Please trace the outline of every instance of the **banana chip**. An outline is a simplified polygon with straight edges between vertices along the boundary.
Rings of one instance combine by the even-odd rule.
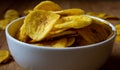
[[[2,20],[0,20],[0,30],[4,30],[5,29],[7,25],[10,21],[6,19],[7,20],[4,19]]]
[[[104,29],[110,33],[112,33],[111,27],[110,27],[108,22],[104,21],[100,21],[93,18],[93,23],[95,23],[102,26]]]
[[[51,1],[44,1],[40,2],[36,7],[35,5],[34,10],[40,10],[53,11],[57,11],[61,10],[61,7],[57,4]]]
[[[120,42],[120,24],[119,24],[115,26],[117,31],[117,35],[115,39],[115,41]]]
[[[62,38],[58,40],[57,40],[55,44],[52,45],[53,47],[58,48],[65,48],[67,43],[67,38]]]
[[[75,37],[68,37],[67,40],[67,45],[66,46],[68,47],[73,45],[75,41]]]
[[[29,14],[32,10],[25,10],[22,12],[26,15]]]
[[[17,34],[19,35],[17,37],[20,41],[27,42],[28,38],[29,38],[27,34],[26,35],[25,25],[24,23]]]
[[[105,19],[111,18],[115,18],[117,17],[110,16],[105,13],[100,13],[88,12],[86,16],[84,10],[76,8],[68,9],[61,9],[61,7],[57,4],[51,1],[43,1],[39,3],[39,4],[34,7],[34,9],[29,12],[30,11],[27,11],[27,15],[24,20],[24,24],[21,27],[18,33],[18,39],[24,42],[26,42],[35,45],[40,46],[53,47],[58,48],[62,48],[76,46],[80,46],[92,44],[100,42],[105,40],[111,36],[112,34],[113,33],[111,28],[107,22],[104,22],[93,18],[88,15],[90,15]],[[118,41],[119,40],[116,36],[116,40]],[[120,32],[116,33],[119,34],[119,33]]]
[[[5,12],[4,19],[0,20],[0,30],[5,30],[5,29],[7,25],[8,24],[13,20],[19,17],[19,13],[15,10],[12,9],[8,10]]]
[[[117,35],[120,35],[120,24],[119,24],[115,26],[117,31]]]
[[[73,35],[77,33],[76,32],[72,30],[66,30],[68,31],[59,32],[61,33],[51,34],[47,36],[46,37],[47,41],[49,39],[60,37],[61,37],[69,35]]]
[[[110,34],[110,32],[111,30],[104,29],[106,28],[102,26],[104,25],[105,26],[107,25],[105,24],[98,23],[100,24],[96,23],[94,23],[94,20],[93,23],[90,25],[84,28],[78,30],[78,33],[87,41],[89,42],[87,43],[91,43],[91,44],[99,42],[105,40]]]
[[[120,35],[117,35],[115,39],[116,42],[120,42]]]
[[[19,13],[15,10],[11,9],[9,10],[7,10],[4,16],[4,18],[10,20],[11,21],[19,17]]]
[[[26,33],[29,37],[35,41],[39,41],[45,38],[46,36],[52,28],[53,26],[60,17],[60,15],[50,12],[49,12],[42,10],[36,10],[38,11],[33,11],[29,14],[27,15],[24,21],[24,22]]]
[[[85,27],[91,24],[92,20],[91,18],[85,15],[80,15],[78,16],[69,16],[61,18],[61,25],[60,23],[55,25],[55,28],[64,28],[68,29],[71,28],[75,28],[76,29]]]
[[[67,9],[59,11],[58,11],[53,12],[61,15],[83,15],[85,13],[84,10],[75,8],[71,9]]]
[[[78,34],[79,32],[80,36],[84,37],[82,38],[85,39],[88,43],[92,44],[98,42],[100,40],[96,38],[98,37],[93,33],[92,33],[90,29],[84,28],[79,30],[78,29]]]
[[[119,20],[120,18],[115,16],[109,15],[105,13],[100,13],[92,12],[88,12],[87,15],[89,15],[97,17],[104,19],[114,19]]]
[[[10,56],[10,53],[6,50],[0,50],[0,63],[6,63]]]

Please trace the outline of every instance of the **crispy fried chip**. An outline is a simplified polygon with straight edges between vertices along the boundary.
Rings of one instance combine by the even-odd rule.
[[[24,10],[23,12],[26,16],[28,14],[33,10],[28,9],[30,10]]]
[[[26,33],[25,26],[24,23],[20,29],[17,34],[19,35],[17,37],[20,41],[27,42],[28,38],[29,38],[27,34]]]
[[[9,59],[10,55],[10,53],[6,50],[0,50],[0,63],[4,63]]]
[[[108,22],[104,21],[100,21],[95,19],[93,19],[93,23],[95,23],[99,25],[106,31],[107,31],[108,34],[112,33],[112,31],[111,27],[110,27]]]
[[[120,24],[118,24],[114,27],[116,27],[117,35],[115,39],[116,42],[120,42]]]
[[[52,45],[53,47],[58,48],[65,48],[67,43],[67,38],[62,38],[58,40],[57,40],[55,44]]]
[[[87,16],[83,15],[79,15],[81,16],[69,16],[61,18],[61,23],[55,25],[55,28],[64,28],[68,29],[71,28],[75,28],[76,29],[85,27],[91,24],[92,20],[92,19]]]
[[[13,20],[19,17],[19,15],[17,11],[12,9],[8,10],[5,12],[4,19],[0,20],[0,28],[1,30],[5,30],[5,29],[7,25],[8,24]]]
[[[53,11],[57,11],[61,10],[61,7],[57,4],[51,1],[44,1],[40,2],[36,7],[35,5],[34,10],[40,10]]]
[[[92,44],[90,43],[84,39],[84,38],[79,35],[77,36],[76,37],[75,41],[74,46],[82,46]]]
[[[93,20],[93,23],[90,25],[84,28],[78,30],[78,32],[80,35],[81,36],[90,44],[96,43],[104,40],[110,35],[110,31],[112,30],[109,30],[109,31],[105,29],[106,28],[102,26],[107,24],[102,24],[101,26],[101,23],[97,24],[99,23],[95,23]]]
[[[15,10],[11,9],[9,10],[7,10],[4,16],[5,19],[9,19],[11,21],[19,17],[19,13]]]
[[[120,42],[120,35],[117,35],[115,39],[116,42]]]
[[[58,11],[55,11],[53,12],[61,15],[83,15],[85,13],[84,10],[75,8],[71,9],[67,9]]]
[[[119,20],[120,18],[115,16],[109,15],[105,13],[100,13],[92,12],[88,12],[87,15],[95,16],[103,19],[111,19],[116,20],[114,19]]]
[[[29,37],[35,41],[39,41],[45,38],[48,33],[49,33],[53,26],[60,17],[60,15],[50,12],[49,12],[42,10],[35,10],[37,11],[32,11],[31,13],[27,15],[24,21],[26,32]]]
[[[82,38],[85,39],[88,43],[92,44],[98,42],[99,40],[95,34],[94,36],[94,32],[93,34],[90,29],[85,28],[83,29],[78,30],[78,34],[79,32],[80,36],[84,37]]]
[[[117,31],[117,35],[120,35],[120,24],[119,24],[115,26]]]
[[[120,24],[118,24],[114,27],[116,27],[116,29],[120,29]]]
[[[103,17],[107,14],[104,13],[100,13],[92,12],[87,12],[87,15],[95,16],[101,18],[105,18]]]
[[[68,35],[73,35],[77,33],[73,30],[66,30],[68,31],[59,32],[61,33],[50,34],[47,36],[46,37],[47,40],[50,39],[58,37],[60,37]]]
[[[5,29],[7,25],[10,21],[6,19],[2,19],[4,20],[0,20],[0,30],[4,30]]]
[[[68,37],[67,40],[67,45],[66,46],[68,47],[74,44],[75,40],[75,37]]]

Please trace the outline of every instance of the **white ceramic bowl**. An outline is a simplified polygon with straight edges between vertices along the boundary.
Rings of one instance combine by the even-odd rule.
[[[60,48],[55,48],[40,46],[31,45],[20,41],[14,38],[15,35],[18,30],[23,23],[24,17],[19,18],[10,23],[6,28],[6,36],[9,48],[11,53],[15,60],[23,69],[28,70],[98,70],[105,62],[109,56],[112,50],[114,40],[116,33],[115,27],[113,25],[106,21],[95,17],[90,16],[92,17],[90,18],[94,18],[100,21],[104,21],[110,25],[111,26],[114,33],[113,34],[110,38],[106,40],[95,44],[84,46],[78,47]]]

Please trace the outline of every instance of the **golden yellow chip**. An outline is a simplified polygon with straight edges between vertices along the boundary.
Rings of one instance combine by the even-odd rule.
[[[11,9],[9,10],[7,10],[4,16],[4,18],[10,20],[11,21],[19,17],[19,13],[15,10]]]
[[[57,4],[51,1],[43,1],[38,4],[38,5],[34,7],[34,10],[41,10],[52,11],[56,11],[61,10],[61,7]]]
[[[79,15],[81,16],[69,16],[61,18],[61,25],[60,23],[55,25],[55,28],[64,28],[68,29],[71,28],[75,28],[76,29],[85,27],[91,24],[92,20],[90,17],[83,15]]]
[[[100,13],[92,12],[88,12],[87,15],[95,16],[103,19],[118,19],[116,20],[120,19],[120,18],[115,16],[109,15],[105,13]]]
[[[22,12],[26,15],[29,14],[32,10],[25,10]]]
[[[100,13],[92,12],[87,12],[87,15],[95,16],[101,18],[105,18],[103,17],[107,14],[104,13]]]
[[[118,24],[114,27],[116,27],[116,29],[120,29],[120,24]]]
[[[0,21],[0,30],[5,30],[6,27],[9,22],[9,20],[5,19],[1,20]]]
[[[67,40],[67,45],[66,46],[68,47],[74,44],[75,40],[75,37],[68,37]]]
[[[55,11],[53,12],[61,15],[83,15],[85,13],[84,10],[76,8],[72,8],[74,9],[67,9],[59,11]]]
[[[95,23],[99,25],[103,28],[103,30],[107,31],[107,35],[108,34],[112,33],[112,31],[111,27],[110,27],[108,22],[104,21],[105,22],[98,21],[100,20],[93,19],[93,23]]]
[[[80,36],[84,37],[82,38],[84,39],[89,43],[91,44],[99,42],[104,40],[110,35],[110,31],[106,30],[103,26],[103,25],[96,23],[93,22],[92,24],[84,28],[78,30],[78,34],[79,32]]]
[[[100,40],[96,38],[98,37],[93,33],[91,32],[92,31],[86,28],[85,28],[83,29],[78,30],[78,34],[79,32],[80,36],[84,37],[82,38],[85,39],[88,43],[92,44],[98,42]]]
[[[48,39],[46,40],[58,37],[60,37],[68,35],[73,35],[77,33],[73,30],[66,30],[68,31],[64,31],[59,33],[51,34],[47,35],[45,39]]]
[[[35,10],[37,11],[33,11],[29,13],[26,17],[24,21],[25,27],[26,32],[29,37],[35,41],[39,41],[45,38],[52,28],[53,26],[60,17],[60,15],[54,13],[47,11],[49,12],[42,10]]]
[[[6,50],[0,50],[0,63],[4,63],[5,62],[9,59],[10,55],[10,53]]]
[[[114,27],[116,27],[117,35],[115,39],[116,42],[120,42],[120,24],[118,24]]]
[[[75,41],[74,46],[82,46],[92,44],[90,43],[84,39],[84,38],[79,35],[77,36],[76,37]]]
[[[120,35],[117,35],[115,39],[116,42],[120,42]]]
[[[104,29],[104,27],[103,26],[96,23],[94,23],[90,25],[89,29],[90,29],[92,33],[95,33],[93,34],[97,37],[95,38],[99,40],[96,42],[99,42],[105,40],[110,34],[108,30]]]
[[[120,35],[120,29],[117,29],[117,35]]]
[[[115,26],[117,31],[117,35],[120,35],[120,24],[118,24]]]
[[[16,21],[18,22],[13,22],[19,24],[20,24],[22,25],[16,27],[20,28],[16,34],[16,38],[21,41],[26,42],[27,42],[28,38],[28,36],[25,31],[27,30],[25,30],[24,19],[20,20]],[[22,23],[23,24],[21,24],[21,23]]]
[[[20,41],[27,42],[28,38],[29,38],[27,34],[26,35],[25,25],[23,24],[19,31],[18,30],[17,37]]]
[[[59,48],[65,48],[67,43],[67,38],[62,38],[58,40],[57,40],[55,44],[52,45],[52,47]]]

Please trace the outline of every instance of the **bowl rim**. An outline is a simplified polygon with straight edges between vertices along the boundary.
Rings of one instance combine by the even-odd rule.
[[[25,16],[18,18],[9,23],[6,27],[5,32],[7,38],[8,35],[9,38],[16,42],[20,44],[22,44],[29,48],[43,49],[47,49],[60,50],[65,50],[72,49],[76,49],[80,48],[78,49],[82,48],[81,49],[93,47],[95,46],[96,48],[97,46],[107,42],[113,39],[116,35],[116,29],[113,24],[105,20],[94,16],[86,15],[87,16],[92,17],[90,18],[96,19],[102,22],[108,23],[108,25],[112,28],[113,32],[112,36],[105,40],[97,43],[83,46],[70,47],[62,48],[57,48],[51,47],[45,46],[47,47],[43,46],[39,46],[26,43],[18,40],[10,35],[8,31],[9,27],[15,22],[17,21],[25,18]],[[21,45],[21,47],[22,47],[22,46]]]

